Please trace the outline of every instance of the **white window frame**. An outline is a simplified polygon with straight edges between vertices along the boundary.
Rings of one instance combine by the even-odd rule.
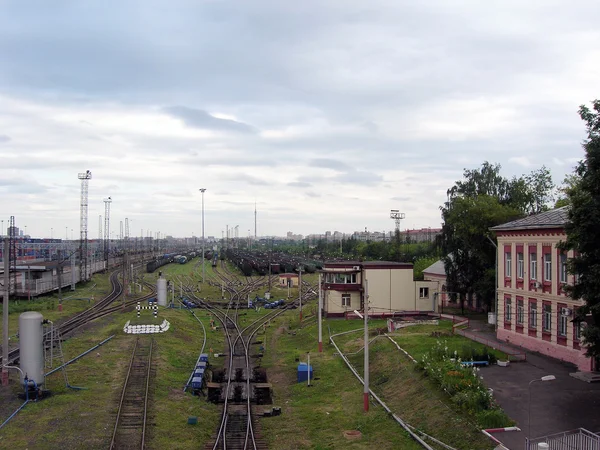
[[[567,335],[567,326],[568,318],[567,316],[562,314],[562,310],[559,318],[558,329],[558,335],[562,337],[566,337]]]
[[[351,307],[351,294],[342,294],[341,299],[342,297],[342,306],[345,307]]]
[[[429,297],[429,287],[420,287],[419,290],[419,298],[422,299],[428,299]]]
[[[559,260],[560,268],[560,282],[566,284],[567,282],[567,255],[561,253],[560,256],[560,262]]]
[[[581,337],[583,326],[583,322],[576,322],[572,324],[575,328],[575,331],[574,340],[579,342],[581,341]]]
[[[504,318],[505,322],[511,322],[512,312],[512,299],[505,299],[505,309],[504,314],[505,312],[505,316]]]
[[[551,333],[552,327],[552,305],[544,305],[543,303],[542,308],[543,318],[542,331],[547,332]]]
[[[531,302],[529,308],[529,315],[530,313],[529,320],[529,327],[532,328],[537,328],[537,302],[535,303]]]
[[[517,300],[517,315],[516,322],[517,324],[522,326],[524,323],[524,300]]]
[[[552,253],[545,253],[544,256],[544,281],[552,281]]]
[[[505,277],[511,277],[512,271],[512,256],[511,252],[505,252]]]
[[[530,253],[530,272],[529,276],[530,280],[537,280],[537,253]]]
[[[524,278],[524,256],[523,252],[519,252],[518,254],[517,252],[517,278],[522,279]]]

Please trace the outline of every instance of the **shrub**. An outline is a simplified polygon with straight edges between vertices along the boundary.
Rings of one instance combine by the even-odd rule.
[[[510,426],[514,424],[514,423],[501,409],[496,408],[488,410],[480,411],[476,416],[478,424],[483,428],[494,428]]]

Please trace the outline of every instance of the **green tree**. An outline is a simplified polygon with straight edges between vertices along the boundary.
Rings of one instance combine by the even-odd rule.
[[[553,195],[554,187],[549,170],[545,167],[531,172],[529,175],[507,179],[500,174],[501,166],[485,161],[479,169],[464,170],[463,179],[458,181],[447,192],[448,200],[441,208],[444,222],[441,239],[449,291],[459,294],[462,303],[466,297],[472,298],[475,293],[489,307],[495,293],[495,249],[488,240],[489,228],[527,214],[538,213],[547,209]]]
[[[567,240],[562,245],[562,249],[575,250],[575,257],[569,261],[570,272],[579,275],[573,286],[567,286],[567,292],[574,299],[580,299],[584,301],[584,306],[578,309],[577,319],[586,321],[587,325],[582,332],[587,344],[587,355],[591,357],[600,358],[600,171],[600,100],[595,100],[591,109],[583,104],[578,111],[581,119],[585,122],[588,136],[583,145],[585,152],[585,159],[579,163],[576,169],[576,175],[579,179],[574,188],[565,190],[571,206],[569,210],[569,221],[566,227]]]
[[[486,194],[482,195],[454,197],[442,211],[444,222],[442,230],[442,247],[445,257],[443,258],[447,277],[448,290],[460,295],[461,308],[464,313],[464,299],[471,300],[476,293],[481,301],[489,308],[494,298],[493,294],[495,290],[495,276],[489,277],[489,270],[495,270],[496,251],[487,238],[490,227],[513,220],[521,215],[520,211],[508,205],[501,204],[498,198]]]

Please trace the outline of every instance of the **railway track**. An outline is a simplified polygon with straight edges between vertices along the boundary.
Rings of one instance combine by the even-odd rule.
[[[152,368],[152,358],[154,343],[154,339],[148,337],[138,338],[135,342],[132,352],[130,363],[125,379],[120,399],[111,442],[109,449],[144,449],[145,447],[148,412],[148,398]]]
[[[87,309],[57,325],[61,335],[64,337],[78,328],[92,321],[128,307],[134,305],[139,301],[142,301],[155,295],[155,288],[150,293],[138,298],[127,300],[117,305],[112,304],[123,294],[123,287],[118,277],[121,269],[111,272],[110,279],[112,290],[108,295]],[[16,348],[9,352],[9,364],[14,364],[18,362],[20,355],[20,349]]]

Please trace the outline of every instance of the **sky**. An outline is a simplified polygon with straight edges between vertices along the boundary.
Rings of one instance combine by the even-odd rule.
[[[202,236],[202,187],[204,194],[205,236],[221,237],[225,228],[238,226],[239,237],[254,235],[254,211],[256,203],[258,236],[360,231],[389,231],[395,226],[388,213],[395,208],[406,214],[400,228],[440,227],[440,205],[465,168],[475,168],[485,161],[501,164],[504,177],[518,176],[547,165],[558,184],[583,156],[584,125],[577,114],[578,106],[600,97],[600,1],[494,1],[432,0],[424,2],[394,0],[284,1],[55,1],[6,0],[0,3],[0,214],[6,228],[10,215],[31,236],[60,238],[80,235],[80,174],[90,169],[88,238],[99,237],[99,216],[104,217],[104,199],[111,197],[110,228],[114,237],[127,217],[132,235]]]

